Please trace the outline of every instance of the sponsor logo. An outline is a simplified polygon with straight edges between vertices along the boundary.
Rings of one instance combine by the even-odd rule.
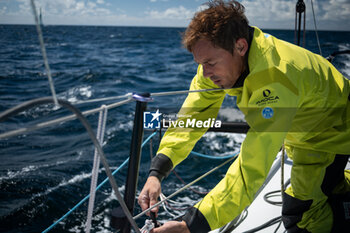
[[[268,119],[272,118],[274,114],[274,113],[273,109],[269,107],[265,107],[262,111],[262,114],[263,118]]]
[[[275,96],[271,95],[271,91],[268,89],[267,89],[262,92],[262,93],[264,97],[264,98],[256,102],[256,105],[261,106],[266,104],[270,104],[278,102],[279,98],[280,99],[278,96]]]
[[[271,92],[271,91],[267,89],[263,91],[263,96],[266,97],[270,96]]]
[[[174,115],[168,115],[160,113],[159,109],[155,112],[144,112],[144,128],[147,129],[156,129],[161,127],[161,122],[163,128],[175,127],[178,128],[210,128],[208,127],[215,128],[220,128],[222,123],[220,120],[216,120],[215,118],[209,118],[205,120],[198,120],[194,118],[193,117],[192,119],[190,115],[182,115],[178,114]],[[180,119],[174,120],[169,117],[181,117]],[[160,120],[163,115],[163,121]],[[165,121],[164,118],[169,118]]]
[[[160,128],[161,124],[161,118],[160,118],[162,114],[160,112],[159,114],[159,109],[155,112],[144,112],[144,128],[152,129],[159,128]]]

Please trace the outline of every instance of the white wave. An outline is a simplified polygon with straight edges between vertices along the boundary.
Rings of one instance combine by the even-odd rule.
[[[220,151],[220,153],[216,152],[212,155],[224,156],[233,154],[238,152],[240,148],[240,144],[244,141],[246,135],[244,134],[224,133],[208,132],[203,136],[204,144],[205,146],[209,147],[210,150],[215,151]],[[223,139],[229,141],[225,144],[222,143]]]
[[[22,168],[21,170],[17,171],[8,171],[6,175],[7,176],[4,176],[0,177],[0,182],[3,180],[11,179],[15,178],[19,176],[24,176],[31,172],[38,170],[38,169],[52,167],[60,165],[66,163],[70,162],[72,160],[61,160],[63,161],[58,161],[54,163],[37,165],[30,165]]]
[[[115,132],[119,132],[122,131],[126,132],[130,131],[133,127],[133,122],[131,119],[130,121],[124,122],[119,121],[116,125],[117,126],[109,127],[107,130],[106,128],[107,141],[115,136]]]
[[[348,54],[344,54],[340,56],[342,59],[338,60],[345,66],[341,68],[340,67],[339,71],[348,78],[350,78],[350,55]],[[349,50],[350,48],[350,44],[348,43],[344,43],[346,44],[340,44],[338,45],[339,51]]]
[[[92,87],[90,86],[84,85],[86,86],[75,87],[71,88],[67,91],[59,94],[59,97],[62,97],[68,100],[69,102],[74,103],[78,102],[79,101],[83,98],[86,99],[91,97],[92,95]]]
[[[91,177],[91,173],[84,173],[77,175],[70,179],[68,181],[64,180],[58,185],[50,188],[45,191],[44,193],[40,193],[33,196],[32,198],[38,197],[44,195],[46,195],[60,188],[68,185],[77,183],[83,181],[83,180]]]

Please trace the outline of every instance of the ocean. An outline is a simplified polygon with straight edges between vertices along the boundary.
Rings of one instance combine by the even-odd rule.
[[[44,26],[43,32],[48,58],[58,97],[69,101],[83,111],[113,103],[113,101],[77,104],[81,101],[121,95],[128,93],[159,92],[187,90],[197,67],[191,55],[181,45],[181,34],[185,28],[126,27],[77,26]],[[93,145],[83,127],[77,119],[50,127],[0,140],[0,232],[42,232],[71,209],[89,193],[94,150]],[[32,99],[51,95],[35,26],[29,25],[0,25],[0,112]],[[134,102],[109,110],[103,147],[112,171],[120,166],[129,156],[130,144],[135,106]],[[232,154],[238,151],[245,135],[221,133],[208,133],[195,146],[194,151],[217,156]],[[44,105],[26,111],[0,124],[0,133],[68,115],[68,111],[64,109],[57,109],[52,105]],[[110,225],[110,211],[119,205],[108,182],[96,194],[95,208],[92,222],[93,232],[112,232]],[[177,173],[188,183],[222,162],[190,155],[183,163],[176,168]],[[350,50],[350,32],[320,31],[319,35],[323,56],[327,56],[336,50]],[[86,219],[88,201],[84,203],[48,232],[83,232]],[[151,157],[157,149],[159,138],[157,134],[151,143],[143,147],[138,188],[138,194],[147,177]],[[174,198],[176,208],[167,211],[176,216],[183,213],[185,208],[195,203],[204,195],[187,190]],[[152,110],[166,108],[178,109],[187,95],[172,95],[156,98],[148,104],[148,109]],[[194,185],[195,189],[204,192],[209,191],[225,174],[226,166]],[[162,188],[165,195],[169,195],[184,185],[172,173],[164,182]],[[350,55],[342,55],[335,58],[333,63],[346,77],[350,77]],[[294,43],[294,30],[263,30],[267,33],[290,42]],[[319,54],[315,31],[306,31],[306,48]],[[122,194],[125,188],[127,167],[120,170],[115,176]],[[87,117],[93,128],[97,129],[98,113]],[[172,216],[161,208],[159,216],[160,220],[171,219]],[[229,97],[225,100],[224,108],[231,106],[235,98]],[[106,177],[101,165],[99,175],[99,183]],[[231,120],[224,111],[220,117],[225,120]],[[136,220],[139,226],[143,225],[145,217]],[[142,211],[136,203],[135,214]],[[144,139],[153,132],[145,131]],[[239,111],[235,119],[242,120]]]

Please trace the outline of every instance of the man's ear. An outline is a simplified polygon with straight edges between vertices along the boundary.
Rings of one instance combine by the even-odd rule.
[[[237,51],[240,56],[244,56],[246,53],[248,49],[248,44],[247,40],[243,38],[239,38],[239,40],[238,38],[235,44],[235,50],[237,50]]]

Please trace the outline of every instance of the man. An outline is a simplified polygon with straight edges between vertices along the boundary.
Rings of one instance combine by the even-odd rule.
[[[293,161],[290,186],[283,195],[282,218],[287,232],[339,232],[334,228],[341,226],[333,220],[334,213],[328,199],[334,194],[350,191],[350,180],[349,171],[344,177],[344,171],[350,152],[350,82],[346,79],[325,59],[306,50],[263,33],[259,28],[250,27],[244,13],[244,7],[236,1],[226,2],[219,0],[208,3],[208,8],[196,14],[192,20],[183,37],[183,44],[193,55],[195,61],[199,64],[197,72],[191,83],[191,90],[206,89],[224,87],[223,91],[193,93],[189,94],[181,109],[193,117],[215,118],[226,94],[237,96],[237,105],[244,114],[250,129],[242,145],[239,157],[229,168],[226,175],[212,191],[186,213],[181,222],[171,221],[166,223],[161,227],[153,230],[154,233],[170,232],[206,232],[221,227],[234,219],[253,201],[255,194],[263,183],[275,158],[283,143],[289,156]],[[186,158],[199,138],[203,135],[204,131],[196,130],[181,131],[169,128],[162,140],[157,155],[152,162],[149,177],[139,197],[139,204],[143,210],[155,204],[161,191],[160,183],[176,165]]]

